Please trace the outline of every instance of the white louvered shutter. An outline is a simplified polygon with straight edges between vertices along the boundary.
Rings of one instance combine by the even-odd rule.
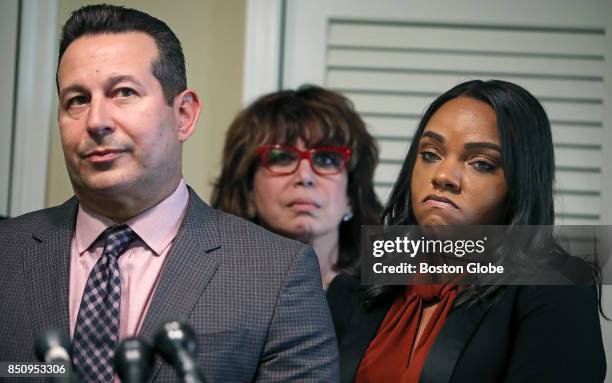
[[[521,13],[521,2],[506,2],[505,9],[490,6],[490,1],[378,1],[374,2],[337,0],[323,2],[310,0],[289,0],[287,6],[284,77],[284,87],[295,87],[305,83],[317,83],[340,91],[351,99],[380,143],[381,163],[376,173],[376,189],[382,201],[386,200],[422,113],[435,97],[460,82],[470,79],[501,79],[517,83],[530,91],[542,102],[552,123],[557,166],[556,218],[558,224],[598,224],[601,220],[601,212],[612,200],[609,190],[603,197],[604,172],[612,172],[612,166],[604,163],[604,149],[612,150],[611,135],[606,135],[604,127],[612,129],[604,111],[604,104],[611,82],[605,79],[611,63],[606,57],[610,49],[606,29],[609,21],[603,13],[612,9],[605,1],[592,2],[592,9],[584,11],[585,3],[562,1],[531,1],[525,9],[529,14]],[[564,9],[551,9],[556,4]],[[596,15],[599,6],[602,17]]]

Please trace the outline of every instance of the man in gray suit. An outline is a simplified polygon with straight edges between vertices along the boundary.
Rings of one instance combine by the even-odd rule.
[[[47,328],[59,328],[72,336],[74,366],[85,381],[113,381],[112,359],[115,347],[123,337],[137,334],[149,340],[166,319],[183,319],[196,331],[199,349],[196,359],[207,381],[337,381],[338,375],[336,339],[322,288],[317,260],[311,248],[268,232],[241,219],[209,208],[182,180],[182,144],[193,132],[201,107],[197,94],[186,86],[184,59],[178,39],[164,22],[136,10],[98,4],[75,11],[64,26],[60,46],[57,77],[59,101],[58,118],[63,149],[75,196],[62,205],[3,221],[0,225],[0,361],[22,362],[35,360],[32,344],[35,336]],[[152,373],[155,382],[176,381],[176,373],[158,359]]]

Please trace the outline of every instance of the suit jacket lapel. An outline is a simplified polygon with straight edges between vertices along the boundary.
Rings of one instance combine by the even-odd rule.
[[[482,303],[473,305],[468,308],[465,304],[458,307],[451,311],[429,352],[421,373],[420,382],[425,383],[449,383],[458,360],[469,340],[480,324],[491,306],[488,301]]]
[[[143,323],[140,335],[150,341],[161,324],[169,320],[185,320],[191,312],[219,265],[219,261],[213,252],[221,247],[217,224],[216,212],[197,197],[193,190],[189,189],[190,195],[188,207],[180,229],[174,241]],[[159,359],[154,368],[153,379],[162,365]]]
[[[53,327],[64,331],[69,334],[68,290],[69,286],[69,267],[71,243],[74,230],[78,201],[74,197],[62,205],[52,210],[48,216],[44,216],[39,225],[33,229],[33,238],[37,243],[32,247],[27,248],[22,254],[24,265],[24,273],[27,283],[29,300],[32,313],[32,320],[33,332],[35,336],[44,330]]]
[[[341,382],[354,382],[358,367],[366,351],[369,344],[374,337],[388,310],[393,302],[389,301],[370,310],[366,310],[362,305],[359,305],[350,323],[349,327],[346,331],[347,336],[345,336],[339,345],[340,354],[341,378]]]

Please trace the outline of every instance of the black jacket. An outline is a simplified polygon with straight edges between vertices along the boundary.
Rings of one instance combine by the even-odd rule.
[[[599,318],[596,288],[589,286],[506,286],[499,291],[495,300],[489,300],[472,306],[462,305],[454,307],[431,348],[421,374],[420,383],[529,382],[539,383],[584,382],[604,382],[606,367]],[[327,293],[339,344],[342,382],[353,382],[360,362],[370,342],[374,337],[392,302],[367,309],[362,304],[363,288],[357,279],[340,274],[332,283]]]

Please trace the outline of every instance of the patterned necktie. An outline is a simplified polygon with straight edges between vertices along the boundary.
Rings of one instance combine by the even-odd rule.
[[[114,378],[113,360],[114,350],[118,343],[119,333],[119,322],[121,291],[121,285],[118,258],[125,250],[136,235],[127,225],[116,225],[110,227],[102,233],[101,237],[105,238],[105,246],[101,257],[90,272],[80,305],[73,338],[73,362],[83,381],[90,382],[112,382]]]

